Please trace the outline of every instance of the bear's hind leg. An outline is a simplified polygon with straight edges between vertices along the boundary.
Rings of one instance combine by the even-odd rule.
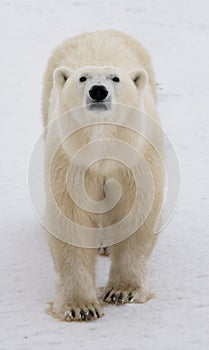
[[[108,257],[110,254],[110,247],[102,247],[98,248],[98,253],[101,257],[102,256]]]

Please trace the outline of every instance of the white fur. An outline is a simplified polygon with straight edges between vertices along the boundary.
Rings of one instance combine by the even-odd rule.
[[[147,131],[147,118],[137,118],[139,109],[151,115],[157,126],[159,121],[156,105],[155,83],[148,53],[138,42],[122,33],[114,31],[105,31],[86,34],[69,40],[56,49],[49,61],[44,81],[43,110],[44,125],[48,125],[46,134],[45,151],[46,184],[50,178],[50,188],[46,186],[47,203],[46,210],[46,222],[51,231],[57,232],[57,238],[49,233],[49,244],[58,276],[57,293],[53,311],[60,319],[70,320],[79,319],[80,310],[98,309],[95,317],[101,316],[103,312],[96,295],[94,274],[96,249],[83,247],[95,247],[100,244],[107,244],[112,241],[111,232],[104,228],[121,221],[133,206],[135,194],[135,182],[132,171],[140,183],[134,219],[121,229],[118,240],[111,247],[111,255],[112,263],[108,282],[103,294],[103,299],[108,292],[105,302],[119,302],[118,296],[123,294],[123,302],[144,302],[152,296],[147,281],[147,261],[155,244],[156,238],[154,231],[154,226],[159,214],[162,202],[163,172],[160,158],[150,144],[129,128]],[[92,111],[87,108],[89,90],[95,85],[105,85],[108,91],[111,103],[108,111]],[[79,208],[68,195],[68,190],[65,180],[69,165],[70,171],[67,184],[75,189],[75,196],[81,189],[81,179],[85,170],[85,188],[91,200],[82,195],[78,196],[80,203],[87,206],[91,201],[93,211],[95,205],[95,213]],[[89,235],[83,236],[82,229],[75,225],[70,240],[70,244],[64,243],[69,227],[66,220],[57,211],[56,205],[52,203],[50,189],[53,193],[57,204],[65,215],[75,223],[89,228]],[[114,148],[110,139],[121,142],[121,154],[129,165],[129,170],[120,163],[104,157],[109,153],[114,155]],[[102,139],[86,157],[73,159],[75,152],[94,141]],[[143,222],[151,197],[153,200],[150,214],[143,224],[131,235],[135,222],[139,217]],[[93,242],[90,228],[102,228],[107,233],[102,243],[100,237]],[[162,149],[161,135],[153,128],[147,132],[154,143],[158,145],[158,149]],[[122,196],[120,202],[114,207],[118,194],[118,189],[110,179],[114,179],[120,183]],[[84,160],[90,163],[92,155],[101,159],[86,171]],[[129,155],[128,145],[139,151],[142,158],[138,158],[134,151]],[[146,167],[149,167],[155,191],[152,192],[150,178]],[[88,75],[87,82],[81,83],[78,79],[83,75]],[[111,78],[114,74],[120,78],[120,82],[113,82]],[[105,124],[110,123],[125,124],[128,128]],[[68,134],[81,127],[84,127],[69,138]],[[101,212],[96,213],[97,202],[100,201]],[[111,204],[113,208],[104,214],[105,209]],[[56,149],[56,153],[51,164],[51,159]],[[72,308],[77,316],[72,317]],[[98,122],[103,124],[87,126]]]

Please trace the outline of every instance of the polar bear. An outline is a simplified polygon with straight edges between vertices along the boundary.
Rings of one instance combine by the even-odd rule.
[[[100,31],[81,35],[66,41],[56,49],[49,60],[44,79],[43,102],[43,123],[46,128],[45,137],[45,183],[50,182],[50,186],[46,186],[46,229],[48,233],[48,241],[58,278],[56,292],[56,298],[51,311],[60,319],[65,321],[90,320],[100,318],[103,314],[103,302],[115,304],[147,302],[152,296],[147,279],[147,263],[156,241],[154,227],[162,206],[163,194],[163,166],[159,155],[151,144],[133,131],[129,126],[135,128],[138,121],[137,116],[138,110],[150,116],[157,129],[160,122],[156,105],[156,91],[154,74],[151,65],[149,54],[138,41],[118,31]],[[136,177],[141,180],[137,194],[139,205],[134,217],[141,217],[141,226],[134,230],[134,219],[111,239],[111,229],[108,238],[102,242],[92,240],[92,235],[85,236],[81,234],[82,227],[87,227],[89,232],[96,228],[104,229],[108,226],[112,227],[126,216],[133,206],[136,192],[135,179],[129,167],[104,156],[109,151],[124,156],[126,152],[123,144],[139,150],[145,162],[137,160],[137,156],[126,157],[127,163],[136,170]],[[110,246],[111,265],[108,282],[99,300],[96,292],[95,281],[95,263],[98,249],[100,245]],[[81,158],[74,161],[73,155],[85,145],[92,146],[92,142],[99,139],[101,143],[96,143],[90,148],[89,157],[93,154],[100,159],[85,170],[85,189],[88,195],[94,202],[92,206],[100,202],[100,212],[82,208],[83,191],[79,197],[81,187],[81,176],[86,158]],[[108,182],[111,178],[119,182],[122,189],[121,200],[113,207],[118,188],[114,191],[114,184]],[[72,221],[78,224],[73,230],[56,211],[57,206]],[[161,151],[164,145],[160,134],[152,130],[152,135]],[[68,182],[72,184],[71,189],[80,200],[80,207],[69,194]],[[150,197],[152,199],[148,217],[144,214],[150,203]],[[66,234],[73,231],[70,240],[66,239]],[[151,192],[150,177],[154,185],[154,191]],[[51,192],[56,203],[52,205]],[[109,145],[115,142],[114,151]],[[68,137],[72,128],[75,132]],[[66,174],[71,166],[67,181]]]

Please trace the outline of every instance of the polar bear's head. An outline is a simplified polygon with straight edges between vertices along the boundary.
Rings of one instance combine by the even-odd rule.
[[[68,110],[83,105],[87,111],[94,113],[106,112],[107,113],[114,108],[114,105],[118,103],[135,107],[142,107],[144,94],[148,83],[148,75],[143,69],[137,69],[127,72],[115,67],[105,66],[86,66],[72,71],[69,67],[61,66],[56,68],[53,75],[53,83],[58,96],[59,104],[59,112],[63,113]]]

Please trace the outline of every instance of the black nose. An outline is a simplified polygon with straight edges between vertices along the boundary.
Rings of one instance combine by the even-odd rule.
[[[96,85],[92,86],[92,87],[89,92],[90,97],[94,100],[98,102],[101,101],[102,101],[107,97],[108,93],[108,92],[105,86],[99,85]]]

